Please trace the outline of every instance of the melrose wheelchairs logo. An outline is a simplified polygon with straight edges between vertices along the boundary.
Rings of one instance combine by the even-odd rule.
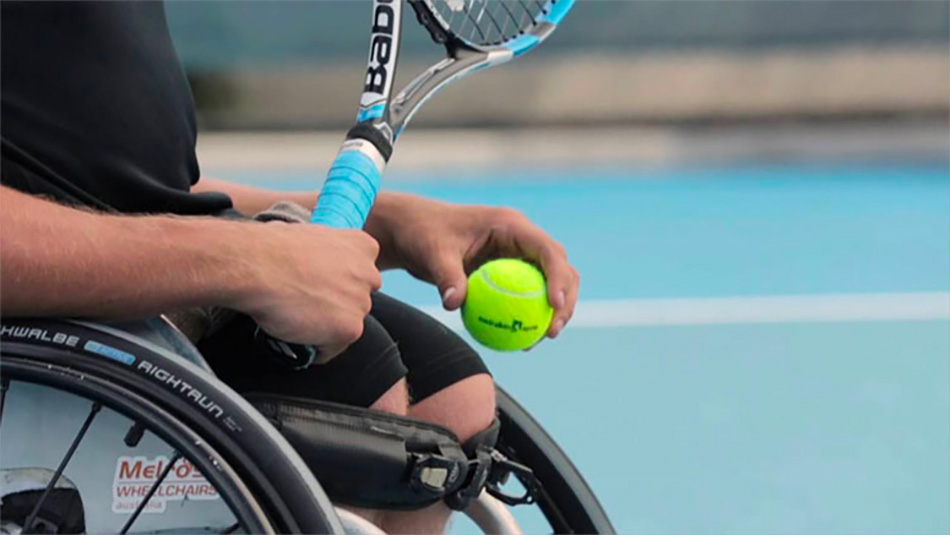
[[[142,456],[122,456],[117,459],[114,481],[112,489],[112,512],[117,513],[126,513],[131,514],[145,497],[168,465],[170,459],[162,455],[151,459]],[[197,469],[194,465],[184,459],[180,459],[172,467],[143,510],[144,513],[164,513],[168,501],[199,500],[215,500],[219,498],[218,492]]]

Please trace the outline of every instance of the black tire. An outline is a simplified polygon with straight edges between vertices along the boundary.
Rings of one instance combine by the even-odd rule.
[[[497,448],[507,457],[531,468],[540,483],[541,491],[537,499],[537,504],[556,533],[613,534],[615,530],[600,503],[578,470],[554,440],[524,408],[502,389],[497,387],[497,401],[501,430]]]
[[[137,402],[112,408],[138,421],[146,418],[135,412],[148,406],[159,410],[197,436],[224,460],[262,509],[277,533],[343,533],[330,502],[300,458],[275,430],[241,397],[199,367],[156,346],[104,326],[57,320],[4,320],[0,358],[4,382],[18,378],[35,382],[57,383],[53,376],[61,378],[55,387],[72,391],[85,397],[103,396],[107,389],[126,393],[124,400]],[[89,391],[87,384],[97,383],[101,391]],[[44,368],[57,372],[44,374],[36,370]],[[202,468],[200,459],[193,459],[197,467]],[[112,403],[121,402],[123,398],[117,395]],[[82,377],[77,381],[70,381],[68,377]],[[163,429],[153,429],[161,436]]]
[[[124,415],[137,425],[163,439],[167,445],[198,468],[228,505],[236,520],[236,526],[246,533],[271,533],[277,531],[270,518],[220,453],[212,448],[182,422],[158,406],[133,392],[95,374],[50,363],[46,358],[17,356],[3,351],[1,366],[5,390],[14,396],[19,393],[23,383],[29,383],[74,394],[76,401],[85,400]],[[37,492],[23,508],[24,513],[31,512],[41,493]],[[76,526],[62,525],[57,522],[53,528],[57,531],[65,529],[65,533],[74,533]],[[21,521],[28,517],[19,514]],[[5,515],[5,519],[10,520],[10,515]]]

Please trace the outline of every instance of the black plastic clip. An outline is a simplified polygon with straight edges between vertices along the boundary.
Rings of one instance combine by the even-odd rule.
[[[488,493],[500,501],[512,506],[534,504],[541,491],[541,485],[531,469],[519,463],[512,461],[495,449],[491,451],[492,460],[491,471],[485,488]],[[508,480],[510,474],[514,474],[525,489],[524,494],[519,496],[505,493],[501,488]]]
[[[416,453],[410,477],[410,483],[413,488],[431,495],[439,496],[445,493],[447,488],[451,488],[459,476],[459,468],[457,464],[439,455],[430,454],[420,455]]]
[[[492,450],[480,446],[475,452],[476,458],[468,461],[465,481],[459,489],[445,498],[446,504],[451,508],[457,510],[464,510],[472,500],[478,497],[482,490],[486,485],[492,469],[493,458],[491,454]]]

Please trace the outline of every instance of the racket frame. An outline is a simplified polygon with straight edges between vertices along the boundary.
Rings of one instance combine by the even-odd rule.
[[[429,0],[407,0],[415,12],[418,21],[429,33],[435,43],[445,45],[447,57],[427,69],[411,81],[394,97],[390,99],[391,85],[387,87],[385,93],[364,91],[360,101],[357,123],[368,120],[393,143],[415,114],[431,97],[455,81],[473,72],[505,63],[537,46],[549,36],[574,4],[574,0],[547,0],[542,10],[543,15],[534,24],[515,38],[495,45],[481,45],[454,35],[445,29],[448,24],[435,8],[430,7]],[[376,37],[375,33],[371,40],[370,63],[367,76],[374,70],[373,49]],[[392,71],[388,84],[392,83],[395,76],[395,58],[393,58]],[[374,26],[377,6],[382,0],[374,0]]]
[[[393,98],[392,93],[400,44],[404,4],[402,0],[374,0],[369,57],[355,125],[349,131],[332,165],[317,205],[312,213],[311,222],[343,228],[361,228],[375,199],[381,176],[392,153],[393,145],[408,123],[425,102],[449,84],[472,72],[504,63],[535,48],[549,36],[574,4],[576,0],[546,0],[533,25],[523,30],[515,37],[497,44],[482,45],[459,37],[446,28],[447,24],[429,0],[405,0],[413,7],[417,19],[429,32],[434,41],[445,46],[447,57],[424,71],[409,83]]]

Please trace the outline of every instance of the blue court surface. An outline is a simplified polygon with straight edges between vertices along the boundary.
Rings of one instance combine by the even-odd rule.
[[[621,533],[878,533],[933,534],[950,532],[950,179],[946,162],[878,165],[804,165],[648,170],[466,171],[446,180],[445,174],[393,177],[388,186],[456,202],[516,206],[564,243],[582,276],[582,303],[573,329],[527,353],[483,353],[498,381],[517,397],[559,441],[585,475]],[[398,272],[385,277],[385,291],[421,306],[437,305],[436,291]],[[245,173],[229,177],[247,183],[294,189],[312,187],[321,173]],[[520,516],[528,533],[546,531],[535,515]],[[472,531],[462,523],[454,531]]]

